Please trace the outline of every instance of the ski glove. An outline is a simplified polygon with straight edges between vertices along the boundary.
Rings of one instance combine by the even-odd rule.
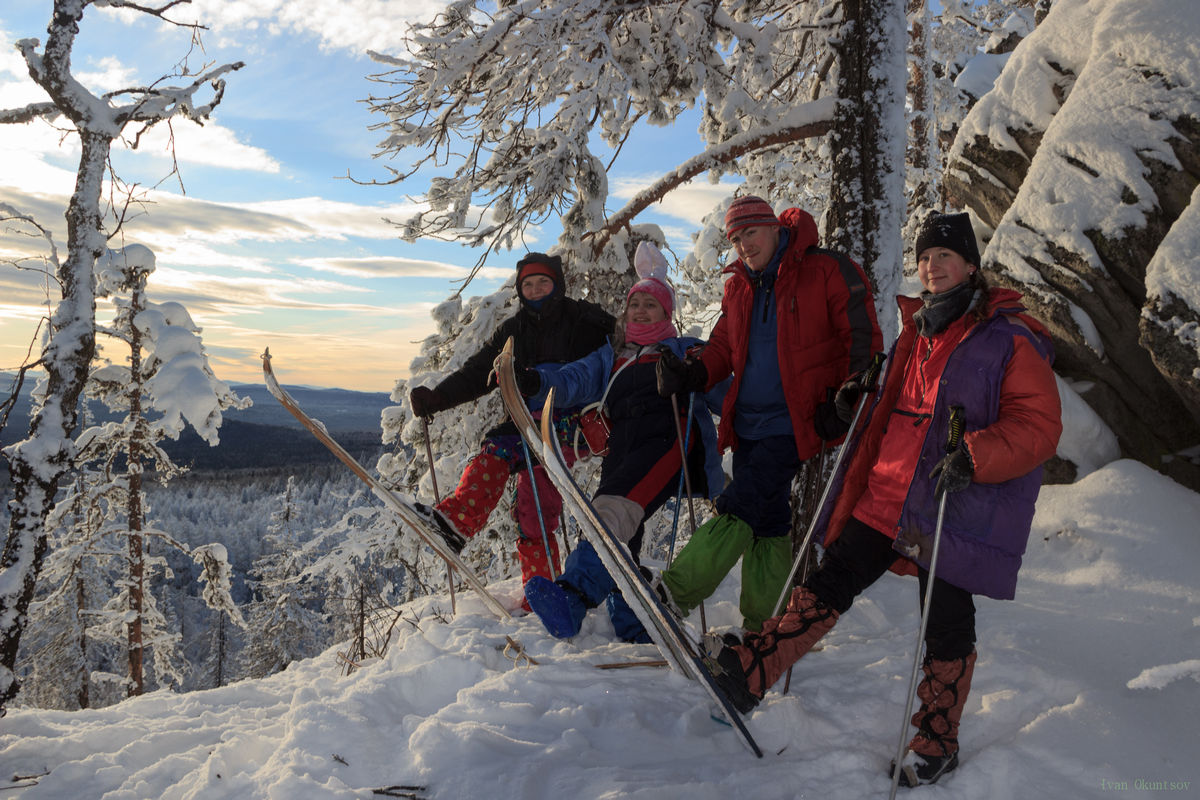
[[[412,389],[410,393],[410,404],[414,414],[418,417],[428,417],[449,407],[443,395],[437,390],[422,386]]]
[[[537,395],[541,391],[542,385],[542,379],[540,374],[534,369],[526,368],[516,373],[516,382],[519,392],[524,396],[528,397]]]
[[[862,372],[847,379],[837,391],[834,400],[837,416],[844,422],[848,424],[852,419],[863,390],[861,382]]]
[[[947,455],[938,463],[930,474],[930,478],[937,478],[937,483],[935,489],[935,498],[941,498],[945,492],[957,492],[967,488],[973,480],[974,467],[968,450],[965,446],[959,448]]]
[[[707,370],[702,361],[690,356],[685,360],[681,360],[672,351],[666,350],[661,353],[656,367],[657,389],[660,396],[667,397],[678,394],[704,390],[707,386],[708,378]]]
[[[817,405],[814,415],[814,430],[821,439],[827,441],[835,440],[843,436],[849,429],[848,421],[842,419],[836,404],[834,388],[827,388],[827,400]]]

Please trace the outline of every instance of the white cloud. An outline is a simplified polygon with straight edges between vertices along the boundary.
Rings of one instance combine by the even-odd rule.
[[[294,260],[293,264],[349,277],[374,278],[443,278],[453,280],[465,278],[471,272],[467,267],[429,260],[379,256],[358,258],[317,258]],[[512,274],[511,268],[487,267],[480,270],[479,278],[502,281]]]
[[[697,228],[704,217],[722,200],[734,192],[738,184],[724,180],[716,186],[703,179],[697,179],[673,190],[660,202],[652,206],[648,210],[684,221]],[[626,201],[630,200],[638,193],[646,189],[661,176],[629,176],[610,179],[611,196]]]
[[[94,92],[102,94],[106,92],[114,91],[131,86],[137,85],[136,72],[131,68],[124,65],[114,56],[106,56],[97,60],[91,70],[83,69],[75,73],[75,78]]]
[[[306,197],[237,205],[237,207],[260,213],[293,219],[312,229],[316,234],[324,238],[341,239],[350,236],[377,239],[396,239],[399,234],[398,228],[383,218],[397,220],[410,216],[420,209],[419,205],[410,203],[375,206],[368,206],[318,197]]]
[[[267,173],[279,173],[281,164],[265,150],[239,141],[237,133],[211,120],[202,126],[181,118],[157,125],[141,138],[136,153],[164,159],[164,166],[173,158],[182,164]]]
[[[369,49],[395,54],[404,52],[404,39],[410,22],[431,20],[446,8],[443,0],[193,0],[186,15],[205,24],[222,37],[237,42],[240,31],[264,28],[275,35],[308,34],[318,39],[323,49],[331,50],[342,49],[360,53]]]

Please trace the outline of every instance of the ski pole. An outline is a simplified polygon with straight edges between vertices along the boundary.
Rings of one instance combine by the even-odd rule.
[[[691,484],[687,463],[687,446],[681,424],[677,395],[672,394],[671,399],[674,423],[681,454],[681,475],[684,481],[687,497],[687,503],[689,514],[690,532],[694,532],[696,527]],[[702,601],[699,607],[701,618],[701,631],[706,633],[707,627],[704,603]],[[688,431],[690,435],[691,410],[693,406],[689,405]]]
[[[813,506],[816,500],[817,484],[824,476],[826,460],[828,451],[827,442],[822,441],[820,452],[817,457],[817,463],[814,475],[811,471],[806,474],[805,485],[802,494],[802,512],[807,512],[811,519],[814,510]],[[799,578],[801,584],[806,579],[811,569],[809,562],[811,551],[811,543],[806,540],[804,544],[804,549],[798,550],[795,556],[797,563]],[[794,664],[787,669],[781,694],[788,695]]]
[[[937,517],[926,581],[926,589],[905,710],[894,765],[889,800],[895,800],[903,759],[907,751],[906,742],[914,698],[922,659],[922,646],[924,642],[933,597],[936,566],[939,552],[948,492],[944,490],[939,500]],[[953,453],[960,445],[965,423],[963,406],[957,405],[951,407],[946,454]]]
[[[548,569],[552,580],[556,580],[558,576],[557,568],[553,558],[537,486],[536,477],[528,445],[522,435],[521,441],[528,472],[544,548],[546,555]]]
[[[427,459],[435,501],[435,504],[440,504],[441,499],[437,484],[437,480],[429,431],[429,417],[422,416],[422,420]],[[450,563],[447,559],[446,563],[448,584],[452,609],[452,614],[456,614],[456,602],[454,582]]]
[[[806,532],[771,617],[779,616],[792,592],[792,583],[814,535],[817,522],[822,513],[832,487],[833,481],[848,450],[849,441],[855,430],[872,392],[884,361],[884,354],[877,353],[863,374],[862,394],[843,440],[830,474],[830,479],[825,482],[824,488],[812,515]]]
[[[668,551],[667,566],[672,564],[679,518],[679,512],[683,499],[685,473],[681,470],[677,491]],[[687,428],[685,433],[684,444],[685,452],[690,443],[691,423],[695,400],[695,393],[690,393],[687,418]]]

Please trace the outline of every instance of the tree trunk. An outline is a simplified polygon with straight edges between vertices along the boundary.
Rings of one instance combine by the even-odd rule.
[[[77,574],[75,578],[75,584],[76,606],[74,610],[77,617],[76,624],[79,636],[77,641],[78,647],[77,696],[78,705],[80,709],[88,708],[90,704],[90,671],[88,667],[86,628],[81,614],[86,607],[86,594],[85,583],[81,575]]]
[[[67,209],[68,254],[57,273],[63,294],[51,322],[51,338],[43,353],[43,365],[47,373],[45,399],[31,419],[29,438],[10,449],[10,472],[13,484],[10,525],[0,568],[0,709],[7,706],[19,689],[14,670],[27,611],[46,552],[45,520],[51,510],[62,477],[74,467],[73,434],[77,423],[79,398],[86,382],[95,350],[95,263],[106,243],[100,231],[99,208],[103,175],[110,149],[109,137],[81,131],[81,160],[75,189]]]
[[[904,117],[905,76],[904,47],[907,38],[902,0],[847,0],[843,4],[845,16],[837,47],[839,61],[838,84],[839,111],[831,143],[834,152],[830,204],[825,238],[827,246],[846,252],[863,266],[875,290],[877,307],[887,307],[897,291],[902,263],[902,246],[899,233],[904,221],[904,175],[906,128]],[[895,328],[892,314],[880,315],[881,326]],[[896,331],[883,330],[885,342],[893,338]]]
[[[143,630],[144,604],[144,511],[142,502],[143,437],[145,429],[141,403],[143,391],[141,334],[133,320],[143,306],[143,278],[134,277],[132,286],[130,315],[130,376],[128,425],[130,438],[128,442],[126,472],[128,483],[127,503],[129,578],[127,647],[129,668],[129,697],[144,694],[144,653]]]

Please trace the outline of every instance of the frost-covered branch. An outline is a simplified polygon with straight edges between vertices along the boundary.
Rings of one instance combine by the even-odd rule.
[[[395,93],[368,98],[371,108],[389,118],[375,127],[388,133],[377,153],[383,159],[407,158],[407,166],[384,165],[391,178],[377,183],[402,183],[431,168],[438,170],[421,198],[429,208],[399,223],[404,238],[436,237],[457,239],[471,246],[511,248],[520,244],[524,230],[555,215],[571,219],[567,212],[585,202],[603,208],[607,195],[580,197],[579,186],[594,184],[596,144],[618,153],[636,127],[672,125],[694,106],[702,108],[702,123],[696,145],[699,159],[736,137],[774,126],[813,92],[814,28],[827,25],[825,4],[776,0],[753,4],[699,0],[612,3],[605,0],[525,0],[495,8],[475,0],[465,0],[411,33],[407,58],[375,55],[378,62],[397,69],[374,76],[378,83],[396,88]],[[733,157],[709,159],[706,170],[731,171]],[[768,135],[758,140],[757,152],[779,146]],[[599,229],[602,221],[568,233],[576,238]],[[659,187],[664,193],[684,181],[667,179]],[[742,154],[757,150],[745,139]]]
[[[715,170],[750,152],[760,152],[770,148],[825,134],[832,128],[836,104],[831,97],[796,109],[777,125],[761,128],[736,136],[677,167],[637,194],[594,235],[592,246],[594,252],[598,255],[615,232],[628,227],[636,216],[651,205],[661,200],[671,191],[703,173]]]

